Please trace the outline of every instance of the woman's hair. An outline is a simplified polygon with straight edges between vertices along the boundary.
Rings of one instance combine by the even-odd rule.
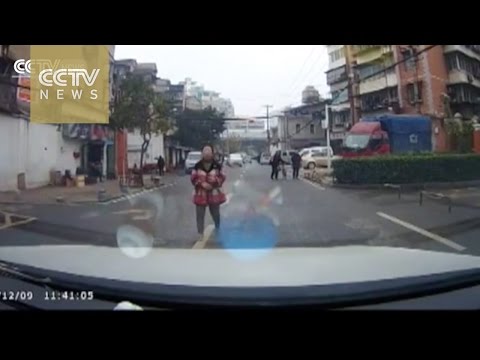
[[[202,146],[202,151],[203,151],[205,147],[210,147],[211,150],[213,155],[215,152],[214,148],[212,144],[206,144]]]

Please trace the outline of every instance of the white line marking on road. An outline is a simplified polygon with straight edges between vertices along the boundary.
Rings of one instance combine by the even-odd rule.
[[[211,224],[207,226],[207,227],[204,231],[204,233],[202,239],[198,241],[194,244],[193,249],[204,249],[212,234],[214,230],[214,225]]]
[[[420,234],[431,239],[441,243],[458,251],[464,251],[466,248],[450,240],[433,233],[397,218],[389,215],[382,212],[377,212],[377,215],[388,220]]]
[[[308,184],[320,190],[326,190],[325,187],[322,186],[316,183],[314,183],[308,180],[301,178],[301,179],[303,182]]]
[[[240,185],[240,180],[236,180],[234,183],[235,188],[236,187]]]
[[[230,202],[232,197],[233,197],[233,194],[230,193],[226,195],[226,202],[223,204],[226,205]]]

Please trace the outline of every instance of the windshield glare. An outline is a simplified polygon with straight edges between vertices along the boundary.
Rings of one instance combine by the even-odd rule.
[[[480,257],[480,138],[477,127],[480,117],[480,45],[0,45],[0,263],[19,262],[35,269],[45,268],[86,280],[85,289],[99,284],[91,277],[105,280],[114,296],[118,280],[128,280],[129,291],[118,291],[118,298],[127,297],[147,284],[194,287],[208,299],[214,299],[219,287],[236,288],[233,297],[251,286],[268,290],[275,287],[292,298],[305,293],[297,287],[342,285],[346,297],[352,284],[361,287],[370,281],[389,285],[396,278],[410,285],[410,278],[476,268]],[[42,72],[30,71],[27,65],[42,62]],[[67,70],[80,76],[61,76]]]

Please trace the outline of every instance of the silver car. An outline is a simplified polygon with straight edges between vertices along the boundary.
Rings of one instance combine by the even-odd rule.
[[[193,152],[189,152],[185,161],[185,170],[186,174],[190,174],[192,170],[198,161],[200,161],[202,156],[202,153],[198,151],[191,151]]]

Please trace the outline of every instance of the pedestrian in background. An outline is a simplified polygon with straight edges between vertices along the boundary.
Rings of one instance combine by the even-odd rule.
[[[205,145],[202,149],[202,158],[193,168],[191,176],[191,181],[194,187],[193,201],[196,206],[196,216],[197,230],[199,235],[203,237],[206,209],[208,207],[217,231],[220,226],[220,205],[226,201],[226,196],[222,190],[222,186],[226,178],[221,165],[215,158],[213,146],[209,145]]]
[[[293,179],[298,179],[299,175],[299,170],[301,166],[301,157],[297,152],[293,152],[291,156],[292,167],[293,171]]]
[[[271,176],[272,181],[273,179],[278,180],[278,178],[279,166],[280,166],[282,162],[281,157],[281,153],[280,151],[276,151],[270,161],[270,164],[272,168],[271,175]]]
[[[161,176],[163,176],[164,172],[165,162],[164,158],[160,155],[159,155],[157,163],[158,168],[160,177]]]

